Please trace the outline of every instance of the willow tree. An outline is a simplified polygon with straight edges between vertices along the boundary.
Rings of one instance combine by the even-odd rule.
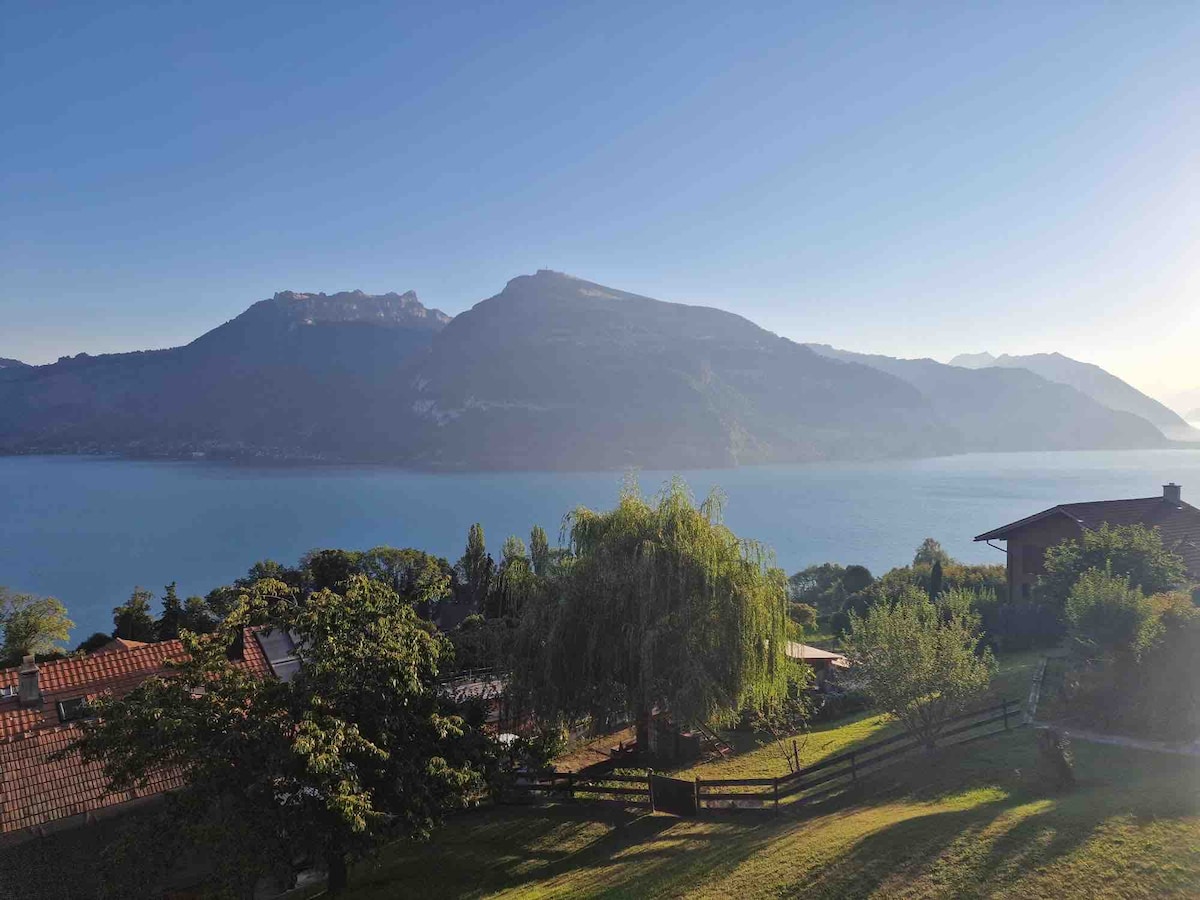
[[[589,715],[600,724],[633,717],[641,724],[654,709],[669,713],[677,724],[730,722],[744,709],[763,710],[782,700],[787,690],[786,634],[787,620],[786,578],[760,543],[740,539],[721,522],[722,497],[714,492],[699,506],[682,480],[675,479],[654,499],[646,499],[632,480],[624,486],[616,508],[604,513],[580,507],[566,516],[563,534],[568,535],[568,562],[550,587],[525,603],[514,666],[514,685],[527,691],[538,714],[574,719]]]

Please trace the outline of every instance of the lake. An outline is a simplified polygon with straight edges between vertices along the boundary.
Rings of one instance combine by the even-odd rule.
[[[261,468],[206,462],[151,462],[69,457],[0,457],[0,586],[61,598],[75,621],[74,642],[97,630],[111,630],[111,612],[138,584],[156,591],[173,579],[184,596],[204,593],[243,574],[256,561],[267,557],[291,564],[308,549],[328,547],[415,546],[454,560],[460,555],[470,523],[481,522],[494,556],[507,534],[527,536],[532,525],[541,524],[554,541],[566,511],[579,504],[605,509],[615,502],[622,473],[495,473],[435,475],[380,468]],[[1185,500],[1200,496],[1200,449],[993,454],[867,464],[836,464],[681,472],[698,496],[718,485],[727,495],[726,521],[738,534],[768,543],[787,572],[821,561],[865,564],[875,573],[908,562],[923,537],[934,536],[956,557],[972,562],[1002,562],[1001,552],[973,541],[972,536],[1060,502],[1156,495],[1167,480],[1183,484]],[[639,478],[647,492],[658,488],[671,473],[646,471]]]

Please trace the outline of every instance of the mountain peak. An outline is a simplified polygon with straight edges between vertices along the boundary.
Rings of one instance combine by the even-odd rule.
[[[998,358],[989,352],[984,351],[979,353],[967,353],[959,354],[949,361],[949,365],[967,368],[983,368],[993,366],[997,363]]]
[[[437,330],[450,321],[450,317],[440,310],[425,307],[412,290],[400,294],[395,292],[375,295],[357,289],[332,294],[299,292],[288,290],[278,292],[269,300],[256,304],[247,313],[259,308],[285,317],[295,324],[338,323],[362,322],[389,327],[413,327]]]

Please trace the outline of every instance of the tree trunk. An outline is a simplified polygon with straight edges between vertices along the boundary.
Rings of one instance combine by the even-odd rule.
[[[650,750],[650,730],[652,726],[652,718],[649,710],[644,708],[638,711],[635,728],[637,744],[637,750],[639,754],[649,754]]]
[[[327,879],[327,889],[330,896],[337,896],[343,893],[347,885],[348,873],[345,854],[332,852],[326,853]]]

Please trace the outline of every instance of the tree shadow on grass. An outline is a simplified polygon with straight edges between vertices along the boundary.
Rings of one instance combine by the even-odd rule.
[[[872,832],[794,888],[814,897],[867,897],[875,892],[916,886],[921,893],[940,892],[953,896],[987,895],[1019,875],[1025,866],[1044,865],[1070,853],[1086,841],[1094,829],[1077,822],[1065,829],[1053,815],[1053,803],[1008,827],[998,819],[1024,801],[1010,797],[963,809],[919,814]]]
[[[418,894],[435,886],[437,897],[476,897],[536,884],[543,889],[556,878],[567,874],[584,890],[598,883],[620,888],[622,882],[636,873],[640,883],[661,870],[690,869],[713,858],[713,853],[735,849],[764,824],[762,817],[705,820],[702,828],[689,827],[696,821],[638,812],[601,811],[586,804],[545,807],[500,807],[460,817],[428,843],[389,847],[377,861],[359,867],[352,880],[354,900]]]

